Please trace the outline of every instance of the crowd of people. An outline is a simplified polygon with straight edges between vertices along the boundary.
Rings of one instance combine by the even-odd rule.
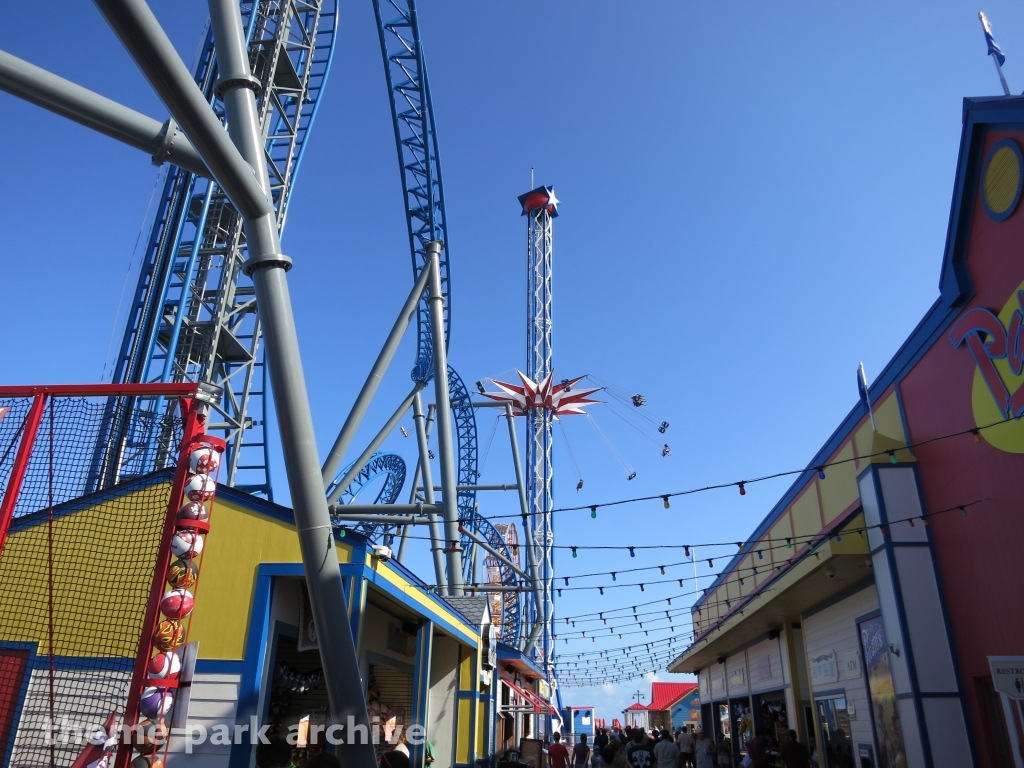
[[[586,734],[581,735],[578,743],[572,746],[562,743],[560,734],[555,733],[548,749],[549,768],[733,768],[733,745],[727,736],[715,741],[699,730],[691,730],[684,727],[675,733],[668,729],[647,731],[641,728],[627,728],[599,729],[591,745]],[[777,754],[773,749],[769,755],[768,741],[764,733],[759,731],[747,743],[738,768],[818,768],[818,763],[806,746],[798,741],[796,731],[789,731],[789,738],[780,747]]]

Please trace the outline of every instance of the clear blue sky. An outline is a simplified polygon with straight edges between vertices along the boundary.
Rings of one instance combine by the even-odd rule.
[[[566,428],[587,485],[580,494],[560,438],[556,443],[556,503],[587,503],[676,490],[803,466],[855,403],[854,370],[860,359],[874,376],[894,353],[935,297],[958,145],[962,96],[999,93],[973,5],[962,3],[495,3],[423,0],[420,10],[446,183],[453,285],[451,361],[468,382],[524,365],[525,229],[514,198],[529,188],[530,167],[563,201],[555,235],[555,362],[560,375],[591,373],[625,390],[646,394],[651,415],[669,421],[670,459],[600,406],[593,409],[598,423],[639,472],[631,483],[586,423],[567,421]],[[296,262],[290,277],[321,450],[329,446],[410,285],[411,275],[394,144],[371,3],[345,1],[335,63],[293,200],[283,246]],[[157,174],[144,155],[0,93],[7,172],[0,210],[2,383],[97,381],[102,375],[121,289]],[[0,47],[162,120],[167,115],[91,3],[51,6],[43,20],[36,4],[16,4],[6,9]],[[557,517],[560,544],[732,541],[745,538],[786,488],[781,482],[690,497],[664,511],[660,502]],[[985,7],[1005,53],[1011,89],[1024,89],[1024,6],[1000,0]],[[152,5],[187,62],[191,62],[207,12],[199,0],[160,0]],[[577,560],[560,555],[559,575],[659,564],[659,556],[581,553]],[[402,352],[363,430],[367,440],[408,387],[412,347]],[[594,704],[608,720],[630,703],[634,683],[565,693],[564,703]],[[640,593],[567,593],[557,606],[561,616],[631,605]],[[507,483],[512,474],[506,443],[495,440],[482,481]],[[558,645],[564,654],[624,645],[617,641]],[[484,514],[512,512],[512,499],[483,499]],[[412,443],[396,436],[387,447],[413,460]],[[646,600],[680,593],[668,586],[646,589]],[[425,549],[411,562],[429,580]],[[483,445],[493,424],[485,415],[479,424]]]

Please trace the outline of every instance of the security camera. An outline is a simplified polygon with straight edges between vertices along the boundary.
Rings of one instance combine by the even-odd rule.
[[[386,545],[372,545],[372,553],[375,558],[382,562],[386,562],[390,560],[393,554],[391,548]]]
[[[835,579],[836,575],[836,573],[835,569],[830,567],[826,569],[825,573],[829,579]]]

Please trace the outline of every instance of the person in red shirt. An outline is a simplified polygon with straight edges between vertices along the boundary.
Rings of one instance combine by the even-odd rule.
[[[797,739],[797,733],[793,730],[789,730],[789,739],[781,746],[780,753],[780,757],[785,768],[810,768],[810,753],[806,746],[800,743]]]
[[[552,737],[553,741],[548,748],[548,753],[550,768],[565,768],[569,757],[569,751],[565,745],[561,743],[561,733],[555,732]]]

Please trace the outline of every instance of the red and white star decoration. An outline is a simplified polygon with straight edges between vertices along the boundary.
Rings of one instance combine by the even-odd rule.
[[[482,392],[482,396],[501,402],[510,402],[513,408],[513,416],[524,416],[529,410],[542,408],[551,411],[555,418],[562,415],[586,414],[580,406],[601,402],[587,397],[600,389],[574,389],[575,384],[582,380],[583,376],[553,385],[553,373],[548,374],[539,384],[534,382],[524,374],[516,370],[523,386],[488,379],[500,389],[500,393]]]

